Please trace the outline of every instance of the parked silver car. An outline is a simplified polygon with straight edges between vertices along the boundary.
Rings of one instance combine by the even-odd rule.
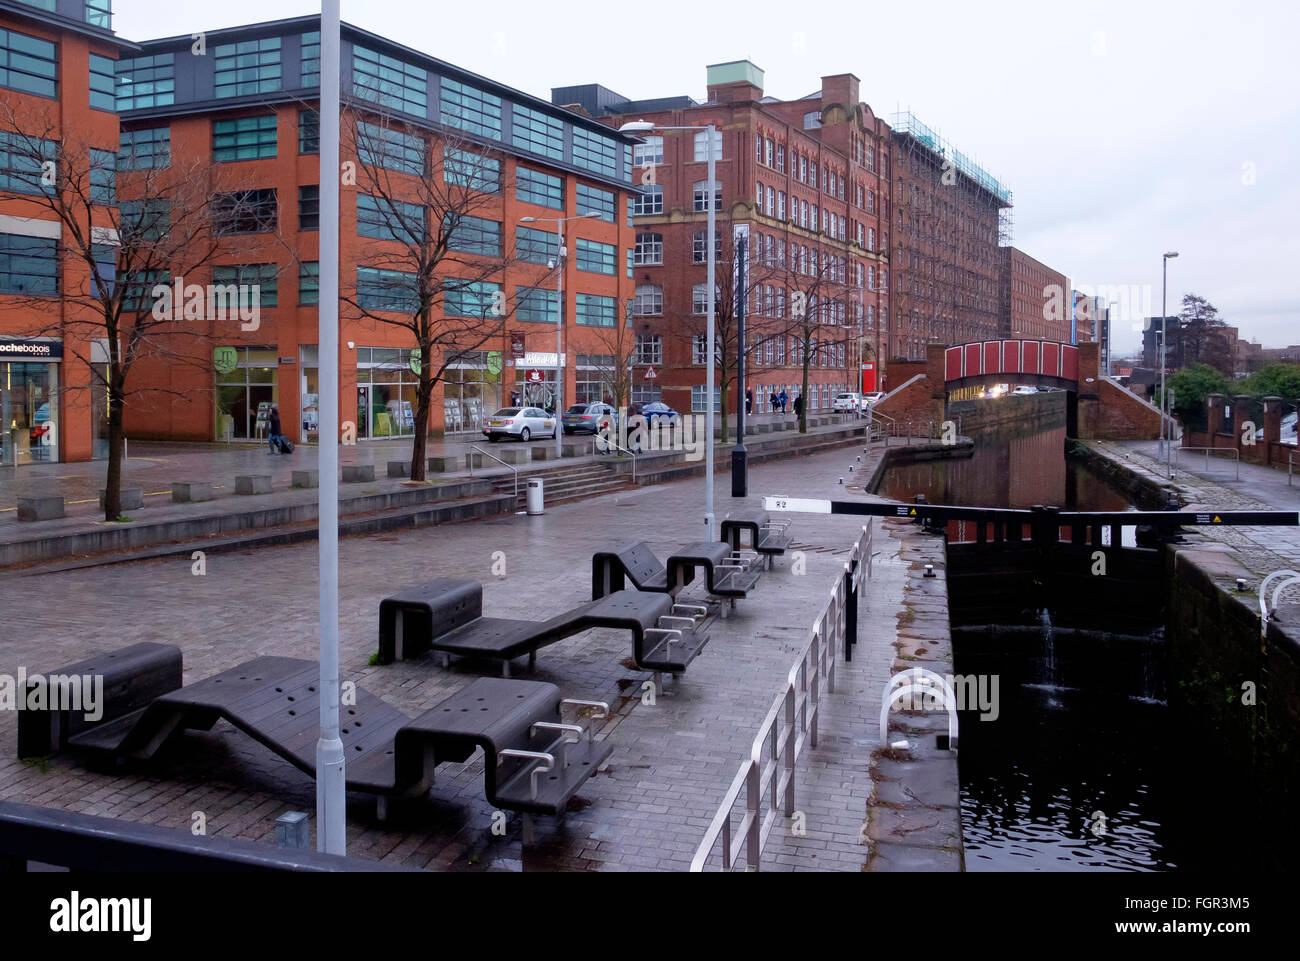
[[[555,437],[558,422],[556,417],[537,407],[501,408],[484,421],[483,432],[490,442],[495,442],[506,436],[513,437],[525,442],[536,436]]]

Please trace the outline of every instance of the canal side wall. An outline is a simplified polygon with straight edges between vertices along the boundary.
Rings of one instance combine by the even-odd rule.
[[[1170,498],[1178,498],[1177,488],[1163,479],[1139,470],[1104,453],[1082,440],[1067,439],[1065,450],[1067,459],[1080,461],[1093,473],[1102,478],[1108,485],[1124,494],[1140,510],[1169,510]]]
[[[866,492],[875,493],[885,474],[890,468],[912,463],[951,458],[970,458],[974,452],[974,442],[970,437],[960,436],[953,445],[936,442],[915,443],[908,445],[896,440],[897,446],[885,449],[875,468],[870,479],[863,487]]]
[[[947,406],[947,419],[957,422],[959,433],[968,434],[1008,424],[1022,425],[1028,423],[1042,425],[1063,423],[1066,415],[1067,391],[1053,391],[1024,396],[1007,396],[999,398],[982,398],[950,402]]]
[[[1164,558],[1168,588],[1166,644],[1168,699],[1190,726],[1186,734],[1195,743],[1215,744],[1236,762],[1232,771],[1206,771],[1207,798],[1219,790],[1250,791],[1258,801],[1265,824],[1289,825],[1300,805],[1300,635],[1295,626],[1271,622],[1262,637],[1258,601],[1259,571],[1249,568],[1231,546],[1189,530],[1181,543],[1166,545]],[[1132,491],[1140,508],[1163,509],[1165,500],[1175,489],[1161,479],[1083,443],[1076,443],[1071,451],[1122,489]],[[1236,591],[1237,578],[1243,578],[1249,590]]]
[[[938,748],[937,738],[948,734],[947,714],[943,710],[926,712],[903,710],[889,713],[888,742],[906,739],[909,746],[902,750],[883,745],[873,753],[871,766],[872,794],[868,803],[867,835],[871,845],[868,871],[961,871],[965,870],[960,805],[960,788],[957,752]],[[903,610],[899,615],[891,675],[920,667],[947,678],[954,673],[947,590],[945,539],[921,532],[921,527],[905,521],[885,520],[881,524],[901,541],[900,560],[906,565]],[[925,564],[932,565],[935,577],[925,577]]]

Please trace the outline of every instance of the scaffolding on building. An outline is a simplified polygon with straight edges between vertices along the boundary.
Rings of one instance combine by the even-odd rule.
[[[1000,336],[1004,309],[1001,285],[1003,249],[1012,243],[1012,191],[909,111],[900,111],[892,117],[895,168],[892,189],[897,217],[891,267],[897,282],[891,302],[898,337],[893,342],[891,355],[915,360],[923,357],[925,342],[952,344]]]

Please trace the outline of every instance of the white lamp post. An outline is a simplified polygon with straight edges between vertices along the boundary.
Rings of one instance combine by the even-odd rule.
[[[1165,373],[1167,366],[1166,346],[1167,323],[1167,268],[1168,260],[1179,256],[1178,251],[1164,253],[1162,260],[1162,309],[1160,331],[1160,363],[1161,367],[1160,388],[1160,408],[1162,415],[1159,447],[1161,456],[1170,462],[1171,458],[1170,448],[1172,440],[1171,429],[1167,442],[1166,437],[1168,416],[1167,405],[1167,394],[1165,386]]]
[[[340,97],[340,0],[322,0],[321,20],[319,185],[320,199],[318,340],[319,366],[318,436],[319,440],[319,617],[320,621],[319,736],[316,748],[317,836],[318,851],[341,855],[346,854],[345,757],[340,732],[338,627],[339,623],[338,527],[339,443],[339,328],[338,324]]]
[[[562,457],[562,418],[563,414],[562,391],[564,368],[562,362],[563,284],[564,267],[566,258],[563,230],[564,223],[568,221],[593,217],[598,217],[599,213],[589,212],[569,217],[553,218],[543,218],[525,217],[520,219],[519,223],[555,222],[557,234],[557,292],[556,377],[555,447],[557,459]]]
[[[715,351],[716,269],[716,208],[722,192],[716,186],[715,125],[695,126],[660,126],[646,120],[624,123],[618,131],[625,134],[646,134],[658,131],[707,131],[707,179],[710,194],[707,204],[707,266],[706,287],[708,300],[706,348],[706,408],[705,447],[706,471],[705,522],[710,542],[716,539],[714,516],[714,419],[715,415],[714,380],[716,359]]]

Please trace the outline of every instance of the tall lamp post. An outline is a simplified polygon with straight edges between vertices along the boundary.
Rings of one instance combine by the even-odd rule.
[[[1172,441],[1172,431],[1167,428],[1168,417],[1167,404],[1167,394],[1165,386],[1167,359],[1167,270],[1168,260],[1179,256],[1178,252],[1173,251],[1164,253],[1162,260],[1162,308],[1160,328],[1160,359],[1161,367],[1160,390],[1160,409],[1162,414],[1160,438],[1160,454],[1167,461],[1171,460],[1170,446]],[[1169,435],[1167,442],[1166,437],[1167,431]]]
[[[716,539],[714,516],[714,418],[715,414],[714,387],[715,363],[716,257],[715,241],[716,227],[716,209],[722,193],[716,185],[715,125],[695,126],[659,126],[649,121],[636,121],[623,124],[618,132],[631,135],[648,134],[657,131],[707,131],[707,178],[710,194],[707,206],[707,300],[706,375],[705,476],[705,522],[710,542]]]
[[[568,217],[554,218],[543,218],[525,217],[520,219],[520,223],[554,222],[556,226],[557,240],[557,259],[556,263],[557,277],[556,360],[556,377],[555,446],[557,459],[562,457],[562,418],[563,414],[562,399],[562,390],[564,371],[562,360],[563,289],[564,266],[566,261],[566,251],[564,242],[563,225],[568,221],[600,216],[593,211]]]
[[[345,755],[340,733],[338,628],[339,624],[338,526],[339,444],[339,327],[338,323],[340,96],[340,0],[322,0],[320,31],[321,40],[319,177],[320,201],[318,341],[319,378],[318,421],[319,464],[319,733],[316,751],[317,846],[320,852],[342,855],[346,854],[345,784]]]

